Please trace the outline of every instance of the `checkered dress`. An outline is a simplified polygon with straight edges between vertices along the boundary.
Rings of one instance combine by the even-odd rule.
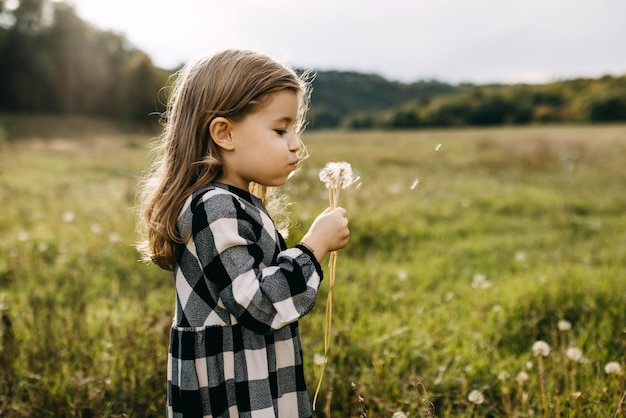
[[[193,194],[186,203],[177,222],[177,228],[183,236],[191,236],[188,242],[180,245],[174,272],[177,298],[176,313],[171,331],[168,361],[168,416],[173,418],[184,417],[310,417],[312,413],[304,379],[301,343],[297,321],[312,309],[322,277],[321,267],[309,250],[301,245],[288,249],[259,199],[245,191],[223,184],[213,183]]]

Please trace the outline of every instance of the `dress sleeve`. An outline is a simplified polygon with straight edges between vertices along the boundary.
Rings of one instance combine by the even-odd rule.
[[[252,204],[242,203],[232,196],[221,194],[204,201],[194,209],[192,228],[193,240],[197,250],[198,258],[209,286],[219,295],[218,302],[245,327],[257,333],[270,333],[298,320],[312,309],[323,276],[321,266],[308,250],[300,246],[281,250],[277,241],[278,235],[269,217]]]

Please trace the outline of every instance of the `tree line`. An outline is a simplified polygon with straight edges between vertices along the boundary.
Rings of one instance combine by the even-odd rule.
[[[556,123],[606,123],[626,121],[626,75],[617,77],[608,75],[597,79],[578,79],[553,82],[541,85],[460,85],[453,92],[442,95],[432,95],[406,101],[393,108],[374,111],[365,110],[348,115],[342,119],[342,127],[353,129],[369,129],[373,128],[400,129],[428,127],[510,125]]]
[[[0,112],[23,114],[80,115],[107,118],[132,126],[155,124],[167,100],[167,91],[163,89],[174,69],[157,68],[147,54],[129,43],[122,34],[100,30],[80,19],[72,5],[64,2],[47,0],[0,0]],[[540,85],[454,85],[432,80],[404,83],[389,81],[377,75],[334,71],[318,71],[313,83],[312,107],[309,116],[309,127],[315,129],[402,129],[429,127],[544,123],[585,123],[626,121],[626,75],[587,79],[562,80]]]
[[[78,17],[73,6],[67,3],[44,0],[21,0],[9,7],[6,1],[0,0],[0,112],[28,114],[78,115],[111,118],[123,123],[150,123],[149,113],[163,109],[158,93],[171,72],[156,68],[147,54],[129,44],[123,35],[108,31],[98,30]]]

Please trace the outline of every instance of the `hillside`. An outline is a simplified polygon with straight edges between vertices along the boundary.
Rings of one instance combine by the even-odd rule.
[[[310,122],[310,127],[316,129],[338,127],[347,116],[370,112],[377,112],[397,108],[412,102],[428,103],[434,97],[444,96],[459,92],[463,88],[435,81],[421,81],[410,84],[389,81],[378,75],[353,72],[329,71],[318,71],[313,81],[312,104],[309,116]]]
[[[626,75],[618,77],[608,75],[597,79],[584,78],[556,81],[544,84],[488,85],[451,85],[432,80],[406,84],[386,80],[380,76],[347,72],[320,72],[314,82],[310,123],[312,129],[341,127],[351,129],[405,129],[425,127],[512,125],[555,123],[605,123],[626,121]]]

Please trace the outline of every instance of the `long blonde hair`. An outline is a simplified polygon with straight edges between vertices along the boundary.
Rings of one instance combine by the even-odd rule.
[[[138,228],[141,237],[137,246],[145,260],[151,261],[166,270],[173,270],[176,260],[176,246],[189,238],[180,236],[176,228],[176,222],[186,200],[192,193],[221,176],[222,170],[222,159],[219,148],[212,139],[209,132],[210,122],[217,117],[224,117],[236,122],[262,107],[270,94],[285,90],[297,92],[299,97],[298,120],[296,126],[298,134],[303,130],[310,94],[310,82],[307,74],[297,75],[294,70],[264,55],[244,50],[227,50],[211,56],[199,58],[190,62],[174,75],[166,111],[163,115],[164,129],[156,144],[157,157],[139,183],[140,213]],[[266,202],[270,193],[267,187],[253,184],[249,190]]]

